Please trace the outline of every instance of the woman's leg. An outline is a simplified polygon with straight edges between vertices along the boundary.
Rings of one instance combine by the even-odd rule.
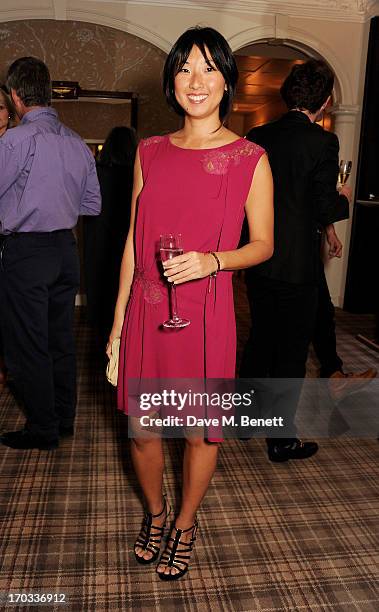
[[[207,443],[203,437],[190,437],[186,439],[183,466],[183,477],[182,500],[180,511],[175,522],[175,526],[179,529],[185,530],[194,525],[197,510],[206,492],[217,465],[218,445]],[[157,568],[158,573],[174,574],[180,571],[173,567],[169,567],[164,563],[160,563]],[[187,533],[183,533],[181,537],[181,541],[190,542],[192,535],[192,531],[187,531]],[[171,535],[171,537],[175,537],[175,529]]]
[[[135,423],[133,424],[134,419],[129,419],[129,427],[132,426],[134,436],[131,441],[131,457],[138,481],[142,489],[146,503],[147,510],[154,515],[161,513],[164,503],[162,492],[164,464],[164,457],[161,437],[152,434],[147,437],[142,438]],[[153,556],[152,552],[148,550],[143,551],[142,547],[136,546],[135,550],[136,554],[148,560]],[[166,512],[162,512],[161,516],[154,518],[153,523],[156,527],[160,527],[166,522]]]

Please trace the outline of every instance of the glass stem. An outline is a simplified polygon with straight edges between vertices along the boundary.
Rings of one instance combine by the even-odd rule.
[[[171,284],[171,304],[172,318],[174,321],[179,319],[177,312],[177,303],[176,286],[173,284]]]

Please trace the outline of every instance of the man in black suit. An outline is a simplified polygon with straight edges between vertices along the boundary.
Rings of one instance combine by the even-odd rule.
[[[243,355],[240,377],[304,379],[307,354],[314,328],[317,306],[319,271],[319,250],[318,227],[327,227],[337,221],[348,218],[350,190],[346,187],[336,191],[339,147],[337,136],[326,131],[316,123],[321,117],[333,90],[334,74],[323,61],[312,60],[300,65],[295,65],[281,87],[281,94],[290,111],[277,121],[251,130],[246,137],[265,148],[269,158],[274,180],[275,238],[274,255],[269,261],[249,269],[246,273],[247,288],[253,323],[251,333]],[[295,437],[295,429],[291,427],[288,438],[267,439],[269,458],[273,461],[285,461],[289,459],[310,457],[319,449],[315,442],[302,442]],[[294,383],[286,392],[294,418],[301,387]]]

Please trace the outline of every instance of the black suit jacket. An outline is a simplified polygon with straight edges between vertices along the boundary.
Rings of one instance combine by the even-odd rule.
[[[248,139],[262,146],[267,152],[273,174],[274,184],[275,236],[273,258],[247,271],[247,277],[257,274],[274,279],[301,284],[316,283],[318,279],[319,257],[319,243],[316,228],[347,218],[349,214],[349,204],[347,198],[338,194],[337,190],[339,142],[336,135],[311,122],[303,112],[291,111],[277,121],[251,130],[247,135]]]

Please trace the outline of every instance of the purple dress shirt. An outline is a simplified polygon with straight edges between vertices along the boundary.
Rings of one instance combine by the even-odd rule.
[[[78,215],[98,215],[101,209],[101,199],[94,158],[90,150],[81,138],[58,120],[57,112],[52,107],[40,107],[25,114],[19,126],[8,130],[0,140],[0,234],[7,234],[11,232],[50,232],[55,230],[70,229],[77,225]]]

